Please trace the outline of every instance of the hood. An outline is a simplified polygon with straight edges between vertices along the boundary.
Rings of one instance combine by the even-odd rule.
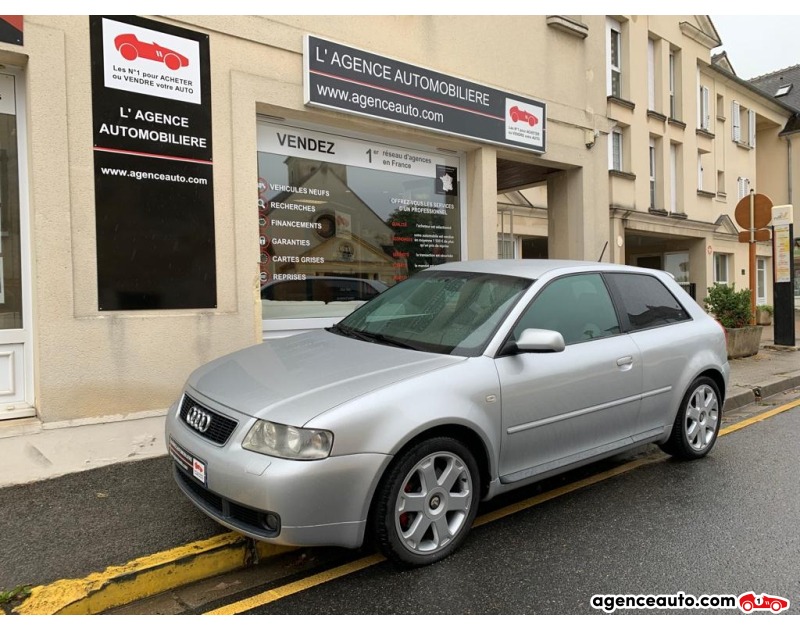
[[[464,357],[427,353],[357,340],[322,330],[318,330],[298,335],[270,340],[212,361],[193,372],[188,381],[189,386],[208,398],[243,414],[280,423],[301,426],[323,412],[366,393],[423,373],[463,361]]]

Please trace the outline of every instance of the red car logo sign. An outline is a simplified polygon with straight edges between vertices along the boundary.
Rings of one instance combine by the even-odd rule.
[[[173,50],[161,46],[156,43],[148,43],[138,40],[134,34],[120,34],[114,40],[114,45],[122,57],[128,61],[133,61],[139,58],[164,63],[169,70],[176,71],[189,65],[189,59],[185,56]]]
[[[787,599],[762,593],[760,597],[755,595],[752,591],[741,595],[738,599],[738,606],[744,613],[749,614],[756,610],[768,610],[774,614],[777,614],[788,608],[790,603]]]
[[[511,119],[514,123],[523,122],[527,122],[532,127],[537,125],[539,121],[537,117],[533,114],[524,110],[520,109],[516,106],[513,106],[509,112]]]

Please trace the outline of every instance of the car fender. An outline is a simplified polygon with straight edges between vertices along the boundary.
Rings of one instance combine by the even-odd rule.
[[[670,406],[671,412],[667,418],[667,423],[664,427],[664,441],[669,437],[682,401],[693,381],[702,374],[709,371],[715,371],[721,375],[726,386],[726,391],[729,372],[727,361],[720,363],[719,355],[711,348],[702,348],[691,356],[674,387],[670,397]],[[724,395],[720,406],[724,406]]]
[[[408,444],[424,432],[447,425],[456,425],[473,431],[484,444],[491,479],[497,476],[501,434],[500,386],[493,359],[480,355],[374,390],[325,412],[308,422],[305,426],[332,431],[334,438],[331,456],[369,452],[396,455]]]

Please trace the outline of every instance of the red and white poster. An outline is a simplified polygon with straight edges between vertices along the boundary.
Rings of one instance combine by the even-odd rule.
[[[544,146],[544,137],[543,133],[545,121],[544,109],[533,104],[506,98],[505,103],[505,139],[537,147]]]
[[[102,18],[104,82],[105,87],[197,104],[201,103],[201,79],[199,45],[197,41],[106,18]]]

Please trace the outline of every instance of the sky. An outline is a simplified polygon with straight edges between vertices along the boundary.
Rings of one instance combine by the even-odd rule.
[[[800,16],[726,16],[711,15],[724,46],[711,51],[715,54],[725,49],[738,77],[747,79],[800,63]]]

